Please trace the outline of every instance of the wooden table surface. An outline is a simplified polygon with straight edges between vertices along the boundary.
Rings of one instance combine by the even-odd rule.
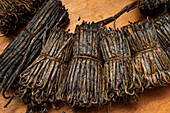
[[[76,24],[80,24],[83,20],[85,20],[89,22],[95,21],[96,22],[106,18],[112,16],[119,11],[126,5],[135,1],[136,0],[61,0],[66,7],[68,8],[69,12],[70,23],[68,27],[66,27],[72,31],[70,32],[73,32],[75,28]],[[121,102],[119,103],[112,103],[110,110],[111,113],[170,113],[170,85],[169,85],[165,87],[158,87],[151,89],[149,89],[145,90],[143,94],[139,94],[139,99],[138,103],[132,103],[134,104]],[[8,107],[9,108],[3,108],[3,107],[8,101],[9,100],[5,100],[1,95],[0,97],[0,113],[25,113],[26,109],[26,105],[23,104],[21,100],[14,99]],[[128,13],[123,14],[120,18],[117,19],[116,23],[116,27],[120,27],[129,23],[127,22],[129,21],[133,22],[140,19],[144,19],[144,18],[140,13],[138,9],[134,9],[134,10]],[[67,113],[73,113],[73,109],[65,105],[61,104],[59,104],[59,108],[60,109],[56,110],[52,108],[49,109],[49,113],[62,113],[63,111]],[[0,54],[2,53],[5,48],[9,43],[12,40],[6,37],[0,37]],[[101,108],[91,108],[86,112],[91,113],[103,113],[107,112],[107,106],[105,106]],[[113,28],[113,23],[106,25]],[[78,111],[78,113],[85,113],[85,111]],[[78,19],[80,16],[81,20],[79,22]]]

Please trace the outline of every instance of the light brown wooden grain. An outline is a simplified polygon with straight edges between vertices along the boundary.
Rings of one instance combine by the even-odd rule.
[[[68,27],[66,28],[71,29],[71,32],[74,32],[75,26],[85,20],[89,22],[95,21],[96,22],[106,18],[112,16],[119,11],[126,5],[135,1],[136,0],[62,0],[63,4],[68,8],[69,12],[70,23]],[[165,87],[159,87],[151,89],[145,90],[143,94],[139,94],[139,99],[138,103],[132,103],[134,104],[120,102],[122,103],[112,103],[110,110],[111,113],[169,113],[170,111],[170,85],[169,85]],[[8,107],[9,108],[3,108],[3,106],[9,101],[2,98],[4,97],[0,96],[0,113],[25,113],[26,109],[26,105],[23,104],[21,100],[14,99]],[[128,24],[128,20],[133,22],[140,19],[140,20],[145,18],[140,14],[140,13],[138,9],[136,9],[128,13],[126,13],[116,20],[116,27],[120,27],[124,25]],[[58,105],[60,109],[56,110],[51,108],[50,110],[49,108],[49,113],[62,113],[63,111],[67,113],[73,113],[73,109],[72,109],[66,105],[61,104],[59,103]],[[87,112],[83,111],[78,111],[78,113],[107,113],[107,105],[101,108],[89,108]],[[0,54],[2,53],[5,48],[9,43],[11,41],[9,38],[5,37],[0,37]],[[113,23],[106,25],[113,28]],[[78,19],[80,16],[81,20],[79,22]]]

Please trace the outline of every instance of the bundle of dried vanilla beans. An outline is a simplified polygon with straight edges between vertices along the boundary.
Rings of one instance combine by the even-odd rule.
[[[61,100],[66,100],[67,103],[72,107],[87,107],[103,105],[106,101],[104,98],[105,92],[104,94],[105,84],[105,80],[103,75],[102,74],[102,63],[101,54],[99,46],[99,38],[97,34],[97,33],[99,29],[99,25],[92,23],[91,24],[83,21],[82,25],[77,25],[76,28],[74,36],[73,55],[71,62],[69,64],[64,81],[58,91],[58,94]]]
[[[39,10],[40,6],[42,6],[45,1],[49,1],[47,0],[0,0],[0,30],[3,34],[8,35],[12,35],[14,34],[16,30],[22,27],[31,20],[31,19],[38,10]]]
[[[115,30],[111,29],[112,28],[108,29],[105,27],[101,29],[100,33],[101,37],[100,46],[102,53],[104,61],[104,74],[106,78],[106,84],[107,98],[111,99],[114,101],[123,101],[121,100],[128,102],[137,102],[138,98],[136,93],[143,89],[140,77],[135,73],[134,72],[134,64],[131,60],[131,53],[128,42],[124,35],[123,34],[119,29]]]
[[[170,57],[170,19],[169,15],[164,15],[166,16],[162,16],[155,20],[154,25],[155,26],[158,38],[158,40],[162,48],[166,53],[169,59]]]
[[[56,93],[58,90],[59,85],[63,82],[64,74],[65,70],[67,66],[67,62],[70,60],[70,56],[72,51],[73,39],[73,35],[68,33],[63,30],[65,29],[55,29],[57,28],[53,29],[49,36],[49,37],[45,45],[43,45],[42,50],[38,58],[27,68],[20,74],[19,87],[16,91],[15,94],[18,98],[23,100],[24,103],[28,103],[28,107],[27,112],[39,112],[39,111],[43,112],[47,111],[47,107],[52,103],[58,102],[57,101],[57,97]]]
[[[166,55],[164,51],[160,46],[157,39],[157,33],[154,27],[153,22],[144,21],[144,22],[139,24],[139,22],[132,23],[128,26],[122,27],[122,29],[128,40],[132,54],[132,59],[134,62],[136,74],[137,72],[138,74],[141,79],[143,87],[146,88],[156,86],[161,86],[166,84],[170,82],[170,62],[167,55]]]
[[[49,31],[50,29],[58,27],[63,27],[67,25],[69,21],[68,16],[67,9],[66,11],[64,5],[63,7],[61,1],[53,0],[49,0],[51,1],[47,2],[33,18],[27,26],[16,38],[16,39],[9,44],[0,56],[0,91],[3,89],[2,93],[5,99],[6,98],[11,98],[5,95],[6,90],[7,91],[12,87],[10,86],[17,87],[18,81],[18,76],[25,68],[29,66],[40,53],[42,45],[42,41],[43,37],[47,37],[47,39],[50,32]]]

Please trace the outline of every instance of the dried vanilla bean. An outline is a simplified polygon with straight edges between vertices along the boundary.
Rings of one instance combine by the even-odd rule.
[[[5,92],[9,90],[13,83],[18,80],[17,76],[27,67],[28,67],[39,54],[41,50],[43,37],[48,37],[49,33],[49,30],[57,26],[63,27],[66,26],[69,21],[68,16],[67,9],[66,11],[64,5],[63,7],[61,1],[53,0],[49,0],[51,1],[47,2],[33,18],[27,26],[16,38],[16,39],[9,44],[0,56],[0,91],[4,88],[2,93],[5,98],[10,98],[5,96]]]
[[[34,15],[39,9],[43,4],[45,2],[49,0],[1,0],[0,3],[0,30],[3,34],[8,35],[14,35],[16,30],[22,27],[29,22]]]
[[[155,20],[154,25],[156,29],[156,31],[158,35],[158,40],[162,48],[166,53],[169,59],[170,57],[170,19],[169,15],[164,15],[166,16],[162,16]]]
[[[110,29],[109,31],[106,27],[104,28],[102,28],[100,32],[102,40],[100,41],[100,45],[103,57],[105,62],[104,65],[104,73],[107,81],[106,82],[107,98],[109,98],[113,100],[114,101],[118,101],[121,99],[123,99],[125,101],[136,102],[138,98],[136,93],[140,91],[139,90],[143,89],[141,81],[139,76],[135,73],[134,72],[134,64],[131,60],[131,54],[128,42],[120,30],[114,30]]]
[[[54,103],[56,102],[55,98],[57,98],[55,94],[58,90],[59,85],[63,82],[64,74],[65,68],[66,70],[67,62],[69,61],[72,49],[73,35],[68,33],[64,31],[64,29],[59,30],[57,29],[53,29],[46,43],[42,48],[42,52],[41,52],[39,57],[27,68],[20,74],[19,87],[16,91],[15,95],[20,99],[23,99],[24,102],[28,103],[28,107],[27,112],[39,112],[39,111],[43,112],[47,111],[47,108],[49,104]]]
[[[144,22],[139,24],[138,22],[134,23],[131,23],[131,25],[123,27],[122,29],[127,37],[133,57],[135,68],[136,73],[139,73],[140,76],[142,81],[143,87],[147,88],[150,87],[157,86],[161,86],[166,84],[170,82],[170,69],[169,71],[170,63],[168,57],[160,46],[157,39],[157,34],[152,21],[150,24],[148,21],[146,21]]]

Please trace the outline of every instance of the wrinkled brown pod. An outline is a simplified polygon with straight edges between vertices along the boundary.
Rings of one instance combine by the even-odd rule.
[[[154,16],[160,14],[161,14],[167,11],[168,5],[168,0],[139,0],[139,8],[141,13],[147,16]]]
[[[20,28],[22,27],[29,22],[36,12],[37,12],[44,2],[48,1],[46,0],[0,0],[0,30],[3,34],[8,35],[15,35],[15,31]]]
[[[134,23],[132,23],[128,26],[123,27],[122,29],[127,37],[130,47],[133,56],[132,58],[134,62],[136,73],[138,73],[140,75],[142,82],[143,87],[145,88],[157,86],[162,86],[168,83],[170,83],[170,62],[167,55],[166,55],[164,51],[160,46],[157,39],[157,34],[154,26],[152,22],[145,21],[145,22],[139,24],[138,22]]]
[[[109,31],[106,27],[100,30],[101,38],[102,38],[100,42],[100,46],[104,60],[104,74],[106,78],[106,82],[107,98],[111,99],[114,101],[118,101],[123,99],[124,101],[129,102],[137,102],[138,98],[137,99],[137,94],[138,92],[143,90],[141,79],[135,72],[134,67],[135,69],[133,61],[131,59],[131,53],[128,42],[124,35],[123,35],[122,31],[118,30],[119,29],[115,30],[110,29]]]
[[[67,9],[66,11],[64,5],[63,7],[61,1],[53,0],[49,0],[51,1],[47,2],[33,18],[27,26],[16,38],[16,39],[9,44],[0,56],[0,92],[2,89],[2,94],[5,99],[11,98],[5,95],[5,92],[12,88],[11,87],[17,87],[18,81],[18,75],[27,67],[31,64],[40,53],[42,45],[42,41],[43,37],[47,37],[47,39],[50,32],[49,31],[50,29],[58,27],[63,27],[67,25],[69,21],[68,16]]]
[[[64,72],[67,66],[67,62],[69,61],[72,50],[72,46],[73,38],[72,34],[70,34],[64,31],[64,29],[56,29],[56,28],[52,30],[51,31],[50,35],[45,45],[43,45],[42,50],[38,58],[25,70],[20,74],[19,87],[15,92],[15,94],[18,98],[23,100],[24,103],[28,103],[28,107],[27,112],[43,112],[47,111],[47,107],[52,103],[56,103],[56,93],[58,90],[59,85],[63,82],[64,74]]]

